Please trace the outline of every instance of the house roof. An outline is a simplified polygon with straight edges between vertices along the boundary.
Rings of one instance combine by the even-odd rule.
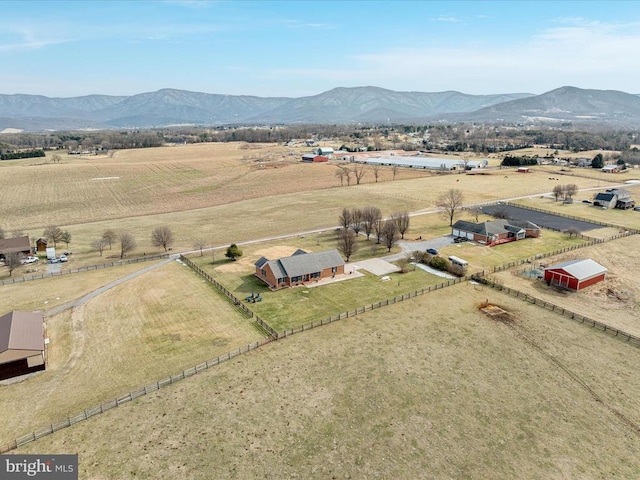
[[[489,236],[507,232],[507,231],[517,233],[525,229],[539,229],[539,227],[531,222],[525,221],[516,221],[497,219],[499,220],[488,221],[477,223],[461,220],[457,221],[452,227],[456,229],[474,233],[485,236]]]
[[[324,269],[343,265],[344,261],[336,249],[322,252],[308,253],[302,250],[298,249],[293,255],[275,260],[268,260],[262,256],[255,264],[256,267],[263,268],[268,264],[276,278],[294,277],[322,271]]]
[[[13,311],[0,317],[0,354],[8,350],[27,350],[40,351],[44,350],[44,341],[43,318],[42,314],[29,312],[17,311]]]
[[[598,193],[595,198],[594,200],[597,201],[603,201],[608,202],[612,201],[615,197],[615,194],[611,193]]]
[[[545,270],[562,270],[579,280],[584,280],[606,272],[608,269],[591,259],[582,259],[580,260],[574,260],[568,261],[547,267]]]
[[[31,250],[29,236],[22,236],[18,237],[3,239],[0,240],[0,253],[5,254],[16,252],[27,252]]]

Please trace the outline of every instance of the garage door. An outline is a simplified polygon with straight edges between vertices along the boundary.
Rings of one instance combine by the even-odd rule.
[[[461,232],[458,230],[457,229],[453,229],[453,236],[456,237],[461,236]]]

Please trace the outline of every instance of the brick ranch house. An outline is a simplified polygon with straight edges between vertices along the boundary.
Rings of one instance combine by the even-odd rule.
[[[604,280],[608,269],[591,259],[583,259],[581,260],[574,260],[568,261],[547,267],[544,271],[544,279],[548,285],[553,285],[567,288],[575,290],[579,290]]]
[[[462,237],[475,242],[492,246],[528,238],[537,238],[540,234],[540,228],[532,222],[525,221],[505,220],[500,219],[498,220],[488,221],[477,223],[461,220],[457,221],[452,227],[452,235],[455,237]]]
[[[299,285],[344,273],[344,261],[336,249],[311,254],[299,249],[290,256],[271,261],[263,256],[254,264],[256,268],[255,275],[263,281],[273,290]]]

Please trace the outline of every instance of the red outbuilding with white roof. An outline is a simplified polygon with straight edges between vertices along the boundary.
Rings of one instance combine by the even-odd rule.
[[[544,279],[547,283],[575,290],[579,290],[604,280],[608,269],[591,259],[583,259],[581,260],[572,260],[561,263],[545,268],[544,273]]]

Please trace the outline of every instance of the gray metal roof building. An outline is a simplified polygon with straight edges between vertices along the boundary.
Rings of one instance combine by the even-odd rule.
[[[410,168],[438,170],[459,170],[465,168],[465,163],[462,159],[438,158],[418,156],[389,156],[387,157],[367,157],[356,159],[356,163],[375,164],[386,166],[392,166],[396,165],[401,167]],[[482,161],[470,161],[466,162],[468,167],[473,168],[479,168],[487,166],[487,160]]]

